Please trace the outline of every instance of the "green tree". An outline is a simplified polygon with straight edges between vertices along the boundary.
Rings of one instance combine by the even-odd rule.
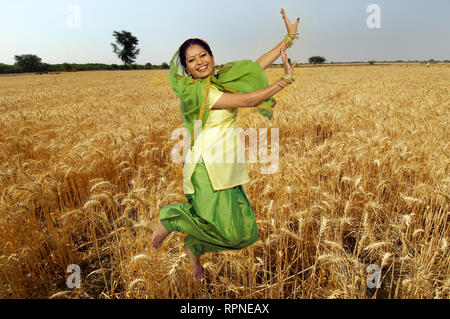
[[[23,71],[19,66],[15,65],[8,65],[1,63],[0,64],[0,73],[19,73]]]
[[[23,71],[28,72],[33,72],[40,71],[42,68],[42,60],[38,56],[30,54],[26,54],[22,55],[15,55],[15,65],[19,66]]]
[[[124,63],[125,67],[133,63],[136,59],[137,55],[139,55],[140,51],[137,47],[139,40],[129,32],[124,30],[120,32],[114,30],[113,35],[115,37],[116,43],[111,43],[113,48],[113,52],[118,55],[118,56]]]
[[[71,72],[73,69],[72,65],[68,63],[63,63],[62,66],[62,70],[66,72]]]
[[[46,63],[42,63],[38,66],[37,70],[38,72],[42,72],[46,73],[50,71],[52,71],[52,66]]]
[[[320,56],[314,56],[309,58],[309,63],[312,64],[316,65],[317,64],[321,64],[325,62],[327,60],[324,57]]]

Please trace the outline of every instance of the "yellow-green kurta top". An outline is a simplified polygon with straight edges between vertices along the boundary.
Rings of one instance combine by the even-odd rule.
[[[219,100],[223,93],[213,86],[210,86],[206,106],[210,111],[207,121],[199,135],[196,137],[194,145],[187,153],[185,158],[191,160],[186,160],[183,167],[183,189],[185,194],[194,194],[195,192],[191,180],[192,174],[201,155],[214,190],[220,190],[230,188],[244,184],[250,181],[245,161],[238,159],[238,151],[243,152],[243,146],[239,136],[236,136],[235,123],[238,112],[238,108],[221,109],[212,109],[215,103]]]

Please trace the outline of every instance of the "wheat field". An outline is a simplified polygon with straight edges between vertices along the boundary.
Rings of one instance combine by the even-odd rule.
[[[172,163],[170,153],[176,142],[171,139],[172,130],[182,127],[178,100],[171,90],[166,70],[88,72],[0,77],[0,298],[380,298],[450,298],[449,256],[449,113],[450,65],[392,64],[388,65],[305,67],[296,69],[297,82],[278,94],[273,121],[268,121],[254,109],[240,109],[236,126],[243,128],[279,128],[279,172],[262,176],[259,163],[247,163],[251,182],[243,186],[256,214],[260,241],[245,250],[208,253],[202,257],[207,277],[200,284],[193,281],[188,256],[181,250],[184,234],[172,233],[158,252],[150,248],[151,235],[158,222],[159,208],[172,203],[185,201],[182,189],[182,164]],[[69,264],[80,265],[82,287],[70,289],[66,283]],[[370,264],[380,266],[379,288],[368,285]],[[282,68],[266,70],[271,83],[282,74]]]

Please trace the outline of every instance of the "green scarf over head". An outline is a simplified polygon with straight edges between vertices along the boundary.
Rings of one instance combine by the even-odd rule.
[[[217,71],[216,76],[209,76],[204,79],[194,79],[187,75],[179,57],[179,50],[177,50],[170,63],[169,80],[174,92],[181,99],[180,109],[184,126],[191,134],[191,146],[193,145],[194,139],[194,124],[196,120],[201,120],[203,128],[208,118],[209,110],[205,106],[209,92],[209,86],[212,85],[222,92],[231,93],[248,93],[268,87],[269,83],[265,72],[262,68],[259,63],[247,60],[234,61],[226,64]],[[266,117],[270,120],[274,117],[272,109],[275,105],[275,99],[272,97],[259,105],[258,110],[260,114]]]

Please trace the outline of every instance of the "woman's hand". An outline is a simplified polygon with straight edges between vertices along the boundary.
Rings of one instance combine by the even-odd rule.
[[[286,28],[288,33],[292,34],[297,33],[298,26],[300,21],[300,18],[297,18],[295,24],[291,24],[290,20],[288,18],[284,9],[282,7],[281,12],[281,13],[285,22]]]
[[[288,44],[285,37],[283,36],[284,39],[275,47],[271,50],[261,56],[257,61],[264,70],[269,67],[272,63],[280,57],[280,49],[284,47],[284,48],[288,48]],[[296,37],[297,29],[301,18],[297,18],[295,24],[291,24],[285,13],[284,9],[281,9],[281,13],[285,22],[287,31],[287,32],[292,34],[288,36],[294,41]]]
[[[282,48],[281,51],[280,49],[282,59],[284,64],[285,75],[287,75],[294,76],[294,72],[297,61],[293,61],[295,62],[291,65],[293,66],[290,65],[286,51],[287,50]]]

